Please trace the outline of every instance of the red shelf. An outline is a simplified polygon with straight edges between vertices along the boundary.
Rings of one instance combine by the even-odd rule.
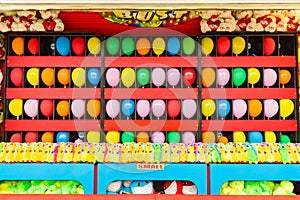
[[[100,130],[100,124],[99,120],[5,120],[5,131],[85,131],[96,130]]]
[[[293,99],[297,99],[297,89],[295,88],[203,88],[202,91],[202,99],[209,99],[207,98],[216,99],[236,99],[240,98],[245,99],[280,99],[284,98]]]
[[[149,99],[197,99],[198,97],[198,89],[196,88],[105,88],[104,91],[104,98],[107,99],[142,99],[146,98]]]
[[[202,67],[291,67],[295,68],[297,65],[295,56],[226,56],[222,57],[203,57],[202,60]]]
[[[116,130],[117,131],[197,131],[198,129],[198,121],[196,120],[105,120],[104,123],[104,131]]]
[[[202,123],[202,131],[271,131],[269,130],[276,131],[297,131],[298,127],[298,123],[297,120],[203,120]]]
[[[163,57],[106,57],[105,60],[105,67],[197,67],[198,65],[198,57],[196,56],[185,57],[183,56],[165,57],[161,56]]]
[[[93,98],[99,99],[100,97],[100,89],[98,88],[7,88],[6,91],[6,98],[9,99],[17,98],[28,99],[32,98],[37,99],[74,99],[78,98],[83,99],[95,99]]]
[[[98,56],[8,56],[7,59],[7,67],[100,67],[101,62],[101,58]]]

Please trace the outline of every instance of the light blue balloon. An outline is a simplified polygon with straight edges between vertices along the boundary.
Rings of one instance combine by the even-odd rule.
[[[167,44],[167,50],[169,54],[173,56],[174,55],[178,54],[178,53],[180,49],[180,42],[178,38],[176,37],[170,37],[169,39],[168,37]]]
[[[70,42],[69,38],[65,36],[63,36],[59,37],[56,41],[56,48],[58,52],[61,56],[65,56],[69,55],[70,51]]]
[[[94,86],[96,87],[99,84],[100,80],[100,70],[97,68],[90,68],[88,71],[87,77],[89,82]]]
[[[250,133],[249,131],[248,138],[250,143],[259,143],[263,142],[263,137],[261,133],[262,132],[255,131],[251,131]]]
[[[122,108],[122,113],[127,117],[131,116],[134,113],[135,109],[135,102],[132,100],[124,100],[122,103],[121,110]]]
[[[228,100],[218,100],[217,105],[218,111],[218,115],[223,118],[227,116],[230,111],[230,104]]]
[[[56,137],[56,141],[59,142],[68,142],[69,140],[69,133],[64,131],[61,131],[57,133]]]

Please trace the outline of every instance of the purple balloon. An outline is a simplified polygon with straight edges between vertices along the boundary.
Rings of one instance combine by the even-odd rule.
[[[161,68],[155,68],[151,73],[151,79],[154,85],[158,87],[162,86],[164,83],[166,78],[166,74],[164,70]]]
[[[273,99],[266,99],[264,102],[264,113],[265,115],[268,119],[276,115],[279,109],[279,106],[277,101]]]
[[[144,117],[145,117],[149,114],[150,110],[150,104],[148,100],[139,100],[137,103],[136,108],[138,115],[144,119]]]
[[[38,100],[34,99],[29,99],[25,102],[24,106],[24,110],[27,115],[32,118],[36,117],[38,113]]]
[[[222,86],[221,87],[225,86],[228,82],[230,78],[230,74],[228,70],[229,69],[223,68],[221,68],[217,70],[217,81],[218,85]]]
[[[110,118],[111,117],[113,120],[120,112],[120,102],[117,100],[109,100],[106,104],[106,112]]]
[[[163,143],[165,140],[165,136],[163,132],[154,132],[151,137],[152,142],[155,143]]]
[[[179,70],[175,68],[172,68],[168,70],[167,73],[167,80],[170,85],[174,87],[175,86],[179,83],[180,79],[180,74]]]
[[[109,68],[106,73],[106,80],[108,84],[112,87],[114,87],[118,85],[120,81],[120,71],[118,69],[114,68]]]
[[[186,117],[188,119],[192,118],[195,114],[197,110],[197,102],[196,104],[195,100],[191,99],[185,99],[184,101],[183,99],[182,106],[182,112],[185,118]]]
[[[190,144],[194,144],[196,139],[195,140],[195,135],[191,132],[184,132],[182,136],[182,142],[187,145]]]
[[[83,116],[84,116],[85,112],[85,101],[81,99],[76,99],[72,101],[71,108],[72,113],[75,117],[80,118]]]
[[[275,70],[268,68],[269,69],[264,69],[264,86],[269,87],[273,86],[276,82],[277,80],[277,74]]]
[[[238,100],[234,100],[233,103],[233,115],[238,119],[244,116],[247,111],[247,105],[245,101],[241,99],[236,99]]]
[[[159,119],[165,112],[166,106],[165,102],[162,100],[155,100],[152,102],[152,106],[151,107],[153,115]]]

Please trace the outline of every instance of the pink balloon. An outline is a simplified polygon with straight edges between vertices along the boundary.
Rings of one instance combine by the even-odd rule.
[[[185,99],[184,101],[183,99],[182,106],[182,112],[185,118],[186,117],[188,119],[192,118],[195,114],[197,110],[197,102],[196,104],[195,100],[191,99]]]
[[[153,115],[159,119],[165,112],[166,106],[165,102],[162,100],[155,100],[152,102],[152,106],[151,107]]]
[[[225,86],[228,82],[230,78],[230,73],[228,69],[225,68],[221,68],[217,70],[217,81],[218,85],[222,86],[221,87]]]
[[[174,87],[175,86],[179,83],[180,79],[180,74],[179,70],[175,68],[172,68],[168,70],[167,73],[167,80],[170,85]]]
[[[150,104],[148,100],[139,100],[137,103],[137,109],[136,107],[138,115],[144,119],[144,117],[145,117],[149,114],[150,110]]]
[[[273,99],[266,99],[264,102],[264,113],[267,118],[270,118],[276,115],[279,109],[279,106],[277,101]]]
[[[72,113],[75,117],[80,118],[85,114],[85,101],[81,99],[77,99],[73,100],[73,101],[71,105],[71,109]]]
[[[166,74],[164,70],[161,68],[155,68],[151,73],[151,79],[154,85],[158,87],[162,86],[164,83],[166,78]]]
[[[247,111],[247,105],[245,101],[241,99],[236,99],[238,100],[234,100],[233,103],[233,115],[238,119],[244,116]]]
[[[114,87],[118,85],[120,81],[120,71],[118,69],[114,68],[109,68],[106,73],[106,80],[108,84],[112,87]]]
[[[37,116],[38,112],[38,100],[34,99],[29,99],[25,102],[24,106],[24,110],[25,112],[28,116],[33,118]]]
[[[182,136],[182,142],[187,145],[190,144],[194,144],[196,139],[194,134],[191,132],[184,132]]]
[[[155,143],[163,143],[165,140],[165,136],[163,132],[154,132],[151,137],[152,142]]]
[[[109,100],[106,104],[106,112],[110,118],[111,117],[113,120],[120,112],[120,102],[117,100],[112,99],[114,100]]]
[[[277,79],[277,74],[275,70],[268,68],[266,69],[264,69],[264,86],[268,87],[272,86],[276,83]]]

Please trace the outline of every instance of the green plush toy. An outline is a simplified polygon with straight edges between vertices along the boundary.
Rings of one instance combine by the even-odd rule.
[[[263,194],[262,188],[260,186],[259,182],[255,181],[246,181],[245,186],[244,192],[248,195],[259,195]]]
[[[272,194],[275,184],[273,181],[260,181],[259,184],[262,190],[263,194],[269,195],[273,195]]]

